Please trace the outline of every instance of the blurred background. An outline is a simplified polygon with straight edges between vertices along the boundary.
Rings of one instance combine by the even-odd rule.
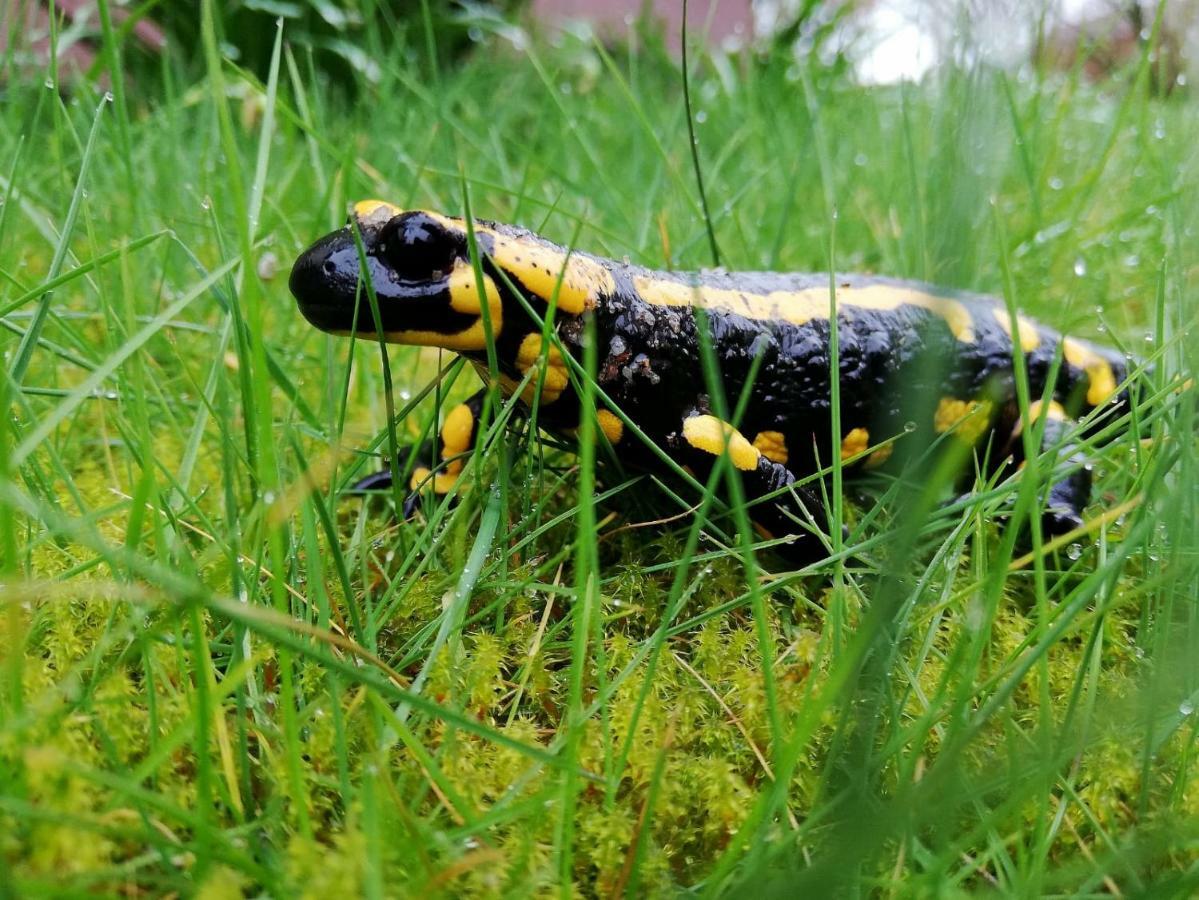
[[[1172,91],[1194,81],[1196,61],[1183,51],[1199,42],[1199,0],[1045,0],[719,0],[696,0],[689,4],[690,32],[716,50],[765,52],[782,49],[801,55],[816,51],[828,62],[841,61],[861,83],[886,83],[919,78],[965,46],[991,64],[1012,68],[1032,59],[1067,71],[1078,65],[1087,78],[1098,82],[1137,58],[1139,48],[1152,37],[1159,8],[1157,64],[1151,80],[1155,91]],[[677,51],[683,11],[681,0],[460,0],[432,3],[413,0],[243,0],[222,5],[226,54],[261,75],[268,61],[275,20],[284,19],[290,42],[311,48],[334,79],[355,72],[369,79],[378,78],[366,34],[431,24],[446,54],[463,54],[490,32],[521,46],[531,31],[594,30],[604,39],[617,42],[630,33],[659,35],[667,47]],[[62,71],[90,75],[103,85],[105,62],[96,51],[103,25],[96,0],[0,0],[0,38],[6,79],[35,75],[46,67],[53,43]],[[166,52],[185,57],[199,55],[197,5],[189,0],[166,0],[156,3],[110,3],[113,28],[133,37],[129,66],[135,72]]]

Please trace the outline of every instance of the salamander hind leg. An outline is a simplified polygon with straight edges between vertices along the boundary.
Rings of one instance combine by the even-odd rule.
[[[402,512],[403,518],[410,518],[419,507],[422,490],[430,489],[439,497],[448,493],[454,488],[465,465],[465,457],[473,449],[479,419],[486,394],[485,389],[451,409],[445,417],[438,438],[400,450],[401,472],[411,471],[408,487],[410,492],[404,502]],[[346,491],[352,494],[367,494],[392,490],[394,475],[391,469],[384,469],[359,480]]]
[[[670,436],[667,442],[670,449],[702,479],[707,477],[720,456],[727,452],[731,466],[739,472],[744,489],[750,519],[756,530],[771,539],[793,534],[794,538],[773,548],[796,564],[808,563],[824,558],[828,551],[819,537],[803,527],[806,522],[824,529],[824,505],[818,494],[809,487],[797,487],[795,475],[783,464],[774,460],[728,423],[710,414],[694,411],[684,418],[680,431]]]

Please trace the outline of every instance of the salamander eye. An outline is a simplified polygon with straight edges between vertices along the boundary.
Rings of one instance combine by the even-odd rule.
[[[394,217],[382,230],[375,252],[402,281],[423,282],[434,280],[446,274],[452,269],[458,254],[455,237],[441,224],[425,213],[413,212]]]

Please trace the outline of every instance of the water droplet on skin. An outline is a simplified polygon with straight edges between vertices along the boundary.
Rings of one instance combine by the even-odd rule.
[[[1078,277],[1082,277],[1086,275],[1087,271],[1087,265],[1084,259],[1080,257],[1074,261],[1073,270],[1074,274]]]
[[[1067,557],[1072,560],[1078,560],[1082,554],[1082,545],[1076,542],[1070,544],[1067,548],[1066,553]]]

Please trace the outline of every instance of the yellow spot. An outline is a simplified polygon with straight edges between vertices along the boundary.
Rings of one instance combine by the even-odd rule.
[[[894,443],[889,443],[883,445],[873,452],[867,457],[864,466],[869,469],[880,467],[888,461],[892,454],[894,449]]]
[[[568,371],[561,353],[558,348],[551,345],[548,349],[541,399],[545,403],[554,403],[566,389],[569,383]],[[538,333],[531,333],[522,340],[517,351],[516,363],[523,375],[538,364],[541,357],[542,345],[542,336]],[[522,394],[522,398],[531,404],[531,398],[537,387],[537,376],[535,375],[526,389],[527,397]]]
[[[353,206],[354,215],[365,224],[372,224],[385,222],[391,218],[402,213],[402,209],[386,201],[375,199],[369,199],[357,202]]]
[[[464,403],[453,408],[447,415],[441,430],[443,444],[442,457],[447,458],[459,455],[470,449],[474,423],[474,416],[469,406]],[[461,468],[462,460],[454,460],[458,464]]]
[[[461,332],[448,333],[426,330],[400,330],[383,333],[388,342],[410,345],[435,346],[457,351],[481,351],[487,347],[487,330],[484,325],[478,289],[473,268],[470,264],[459,262],[448,278],[449,306],[457,312],[478,316],[477,320]],[[501,297],[492,279],[484,274],[483,279],[484,293],[487,299],[491,334],[493,338],[501,333],[503,325],[503,310]]]
[[[1040,343],[1040,337],[1036,324],[1031,320],[1021,315],[1016,316],[1022,350],[1027,353],[1036,350]],[[1012,336],[1012,323],[1010,314],[1006,308],[994,307],[994,313],[995,319],[1003,331],[1008,335],[1009,340]]]
[[[829,310],[829,291],[824,287],[792,291],[772,291],[764,294],[698,285],[646,276],[634,276],[634,286],[643,299],[654,305],[683,307],[692,306],[726,311],[756,320],[780,319],[798,325],[817,320],[827,320]],[[944,320],[952,333],[961,342],[972,342],[975,338],[972,316],[964,303],[950,298],[892,285],[873,284],[860,287],[839,286],[836,291],[838,310],[851,314],[856,310],[893,310],[905,305],[926,309]]]
[[[1067,419],[1067,415],[1063,407],[1055,401],[1050,401],[1046,410],[1044,401],[1038,400],[1029,404],[1029,420],[1035,423],[1041,418],[1043,409],[1046,420],[1054,421],[1063,421]],[[1012,438],[1018,437],[1022,432],[1024,427],[1024,419],[1019,419],[1013,429]]]
[[[969,444],[974,444],[989,426],[992,407],[991,401],[965,400],[947,397],[941,399],[934,416],[934,429],[938,434],[954,429],[954,436]]]
[[[1117,386],[1115,374],[1110,364],[1097,353],[1079,341],[1067,337],[1063,339],[1063,354],[1068,363],[1084,370],[1088,378],[1087,403],[1094,408],[1101,405],[1116,393]]]
[[[413,471],[409,486],[409,490],[416,491],[431,486],[435,493],[440,494],[448,493],[453,487],[459,476],[459,472],[440,472],[430,478],[430,470],[425,467],[418,467]]]
[[[600,409],[597,414],[598,425],[609,442],[615,447],[623,438],[624,425],[621,419],[610,411]]]
[[[482,308],[474,268],[469,263],[459,262],[455,266],[448,279],[448,286],[450,294],[450,306],[457,312],[482,316]],[[483,294],[487,297],[488,308],[493,324],[502,319],[502,302],[498,289],[490,276],[483,274]],[[497,335],[500,330],[495,326],[494,330]]]
[[[767,458],[779,464],[786,464],[789,456],[784,435],[777,431],[763,431],[758,433],[754,440],[753,445]]]
[[[840,451],[842,460],[851,458],[865,451],[869,445],[869,434],[867,429],[858,427],[851,430],[843,440]]]
[[[734,467],[748,472],[756,468],[761,455],[760,451],[732,426],[711,415],[697,415],[683,420],[683,437],[693,447],[715,455],[722,455],[726,448]]]
[[[1051,420],[1060,421],[1064,420],[1068,417],[1063,407],[1055,401],[1049,401],[1048,408],[1045,414],[1047,419]],[[1044,401],[1038,400],[1030,404],[1029,409],[1029,416],[1032,421],[1036,421],[1041,417],[1044,406]]]

